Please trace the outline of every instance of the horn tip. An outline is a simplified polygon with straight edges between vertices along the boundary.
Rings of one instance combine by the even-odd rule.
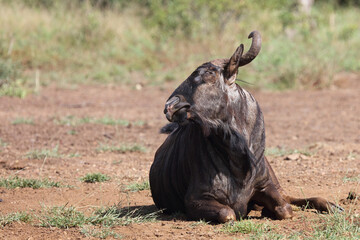
[[[253,31],[249,34],[248,39],[252,38],[256,35],[259,35],[260,37],[260,33],[256,30]]]

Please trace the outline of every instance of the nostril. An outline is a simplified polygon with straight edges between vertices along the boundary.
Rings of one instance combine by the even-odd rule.
[[[173,96],[175,97],[171,97],[165,104],[164,114],[166,114],[168,112],[168,108],[177,104],[180,102],[180,98],[177,96]]]
[[[166,104],[166,106],[169,105],[174,105],[180,102],[180,98],[177,96],[175,96],[171,98],[166,102],[165,106]]]

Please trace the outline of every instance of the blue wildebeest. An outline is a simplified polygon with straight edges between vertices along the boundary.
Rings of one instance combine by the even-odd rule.
[[[229,59],[219,59],[202,64],[172,93],[166,103],[164,112],[171,123],[163,128],[163,131],[172,131],[157,151],[150,172],[150,184],[152,196],[156,206],[170,213],[177,211],[185,212],[190,219],[204,219],[208,221],[216,221],[221,223],[245,217],[254,207],[262,207],[264,212],[277,219],[291,218],[293,214],[290,204],[301,206],[307,205],[319,211],[328,211],[332,207],[341,208],[324,199],[316,197],[303,199],[290,197],[280,186],[274,172],[264,154],[265,150],[265,133],[263,115],[257,102],[251,94],[235,83],[238,68],[251,62],[259,53],[261,46],[261,35],[256,30],[248,36],[253,40],[248,52],[243,54],[244,47],[242,43]]]

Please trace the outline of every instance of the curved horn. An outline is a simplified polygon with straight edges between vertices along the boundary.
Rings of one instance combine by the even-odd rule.
[[[259,53],[261,49],[261,36],[259,32],[255,30],[256,31],[251,32],[248,37],[249,39],[252,38],[252,43],[250,48],[247,53],[241,56],[240,61],[239,67],[242,66],[243,66],[251,62]]]

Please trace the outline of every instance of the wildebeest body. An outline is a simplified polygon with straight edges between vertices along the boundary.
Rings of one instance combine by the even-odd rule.
[[[254,122],[249,119],[238,119],[238,121],[243,121],[248,122],[250,131],[248,140],[231,128],[221,130],[221,134],[211,134],[206,137],[197,123],[189,123],[179,127],[173,132],[169,136],[157,151],[154,163],[151,169],[152,172],[150,181],[152,184],[153,198],[158,208],[165,208],[168,212],[181,211],[185,212],[185,203],[194,199],[204,197],[216,199],[224,205],[228,205],[243,216],[247,214],[247,206],[257,181],[262,181],[265,177],[266,168],[261,161],[263,157],[265,137],[263,129],[263,123],[260,110],[257,106],[256,113],[257,116]],[[252,145],[255,150],[256,158],[248,147],[249,139],[256,139],[258,144]],[[246,111],[246,106],[238,106],[238,112]],[[263,176],[260,180],[255,176]],[[254,124],[258,127],[253,128]]]
[[[265,149],[265,131],[263,115],[258,104],[252,95],[235,83],[237,68],[252,61],[260,51],[261,39],[258,31],[250,34],[253,39],[252,45],[247,53],[243,55],[243,45],[239,46],[231,58],[215,60],[204,64],[199,67],[175,90],[166,103],[164,112],[169,121],[177,123],[177,127],[172,131],[165,141],[156,152],[154,162],[150,170],[150,185],[153,199],[157,207],[170,212],[181,211],[186,213],[189,218],[223,222],[246,216],[255,204],[263,207],[276,218],[281,219],[292,217],[292,212],[290,204],[303,205],[309,203],[309,206],[322,211],[327,211],[329,206],[336,206],[321,198],[298,199],[288,196],[280,186],[272,169],[264,155]]]

